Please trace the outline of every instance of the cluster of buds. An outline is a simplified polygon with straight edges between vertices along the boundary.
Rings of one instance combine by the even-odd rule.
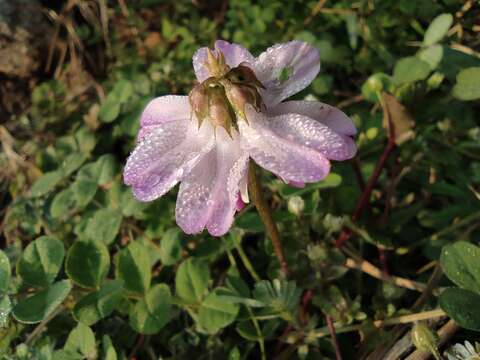
[[[203,82],[195,86],[189,94],[189,99],[192,111],[197,119],[199,128],[204,120],[208,119],[214,127],[222,126],[231,137],[232,127],[237,129],[237,117],[247,121],[245,114],[245,108],[247,104],[252,105],[257,111],[261,111],[263,104],[258,89],[264,87],[256,77],[253,71],[247,66],[242,64],[232,69],[225,63],[224,55],[219,51],[216,57],[209,49],[206,66],[211,76]]]

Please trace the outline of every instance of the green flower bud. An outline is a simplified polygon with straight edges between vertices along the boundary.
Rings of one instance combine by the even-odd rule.
[[[218,78],[223,77],[230,69],[226,63],[225,64],[225,59],[223,54],[221,51],[217,51],[217,56],[207,47],[207,61],[205,65],[207,68],[211,76]]]
[[[412,329],[411,333],[412,341],[417,349],[427,352],[430,352],[436,359],[440,359],[440,355],[438,351],[438,339],[437,335],[430,330],[425,324],[421,323],[416,323]]]

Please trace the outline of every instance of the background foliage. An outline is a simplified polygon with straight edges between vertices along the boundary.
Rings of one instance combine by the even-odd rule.
[[[325,319],[334,321],[340,350],[345,359],[385,357],[408,327],[379,326],[377,321],[440,307],[463,328],[456,337],[476,341],[480,327],[480,221],[480,73],[479,8],[475,1],[440,0],[434,1],[248,1],[164,1],[160,0],[102,1],[72,0],[64,3],[44,1],[43,8],[52,26],[51,47],[46,53],[26,110],[14,113],[1,125],[0,184],[2,209],[0,267],[0,352],[5,359],[238,359],[272,358],[283,359],[322,359],[335,357]],[[127,155],[133,149],[141,111],[150,98],[166,94],[185,94],[193,87],[192,54],[199,47],[211,44],[218,38],[238,42],[257,54],[272,44],[299,38],[321,49],[322,74],[296,98],[315,98],[342,108],[359,127],[357,159],[336,165],[327,180],[298,190],[288,186],[267,173],[261,175],[281,233],[292,277],[283,280],[271,245],[255,209],[249,206],[237,216],[234,228],[224,238],[182,235],[174,222],[175,190],[148,205],[135,200],[122,182],[121,171]],[[388,115],[395,126],[395,143],[362,213],[350,217],[388,142]],[[347,243],[338,247],[339,234],[350,234]],[[439,327],[447,321],[435,317],[430,327]]]

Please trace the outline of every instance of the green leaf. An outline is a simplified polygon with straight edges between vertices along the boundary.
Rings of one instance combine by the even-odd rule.
[[[51,204],[50,209],[50,213],[53,219],[57,219],[69,215],[70,211],[75,208],[76,203],[74,193],[71,188],[67,188],[56,194]]]
[[[64,176],[68,176],[72,174],[74,172],[86,161],[87,157],[85,154],[81,153],[74,153],[69,155],[68,155],[62,163],[61,169],[64,175]]]
[[[8,318],[12,309],[12,305],[10,299],[6,294],[5,296],[1,297],[0,300],[0,328],[4,328],[7,327],[8,323]]]
[[[368,78],[364,83],[361,88],[362,94],[365,98],[367,100],[371,102],[375,103],[379,101],[378,95],[384,92],[393,92],[393,79],[388,75],[384,73],[375,73]]]
[[[124,281],[126,290],[133,293],[140,294],[144,294],[150,286],[151,278],[151,261],[149,252],[145,246],[137,241],[129,243],[128,247],[119,252],[116,259],[116,276]]]
[[[243,321],[238,323],[236,326],[236,330],[240,336],[249,341],[256,342],[254,341],[258,341],[262,338],[260,338],[258,333],[253,324],[249,321]]]
[[[39,178],[35,182],[32,186],[30,191],[32,197],[39,197],[44,195],[53,190],[62,179],[64,174],[60,171],[51,171],[53,172],[48,172],[44,174]]]
[[[241,360],[241,355],[239,350],[236,346],[230,350],[228,357],[228,360]]]
[[[97,356],[97,352],[94,333],[89,327],[81,323],[79,323],[70,333],[65,343],[64,350],[71,353],[79,353],[84,357],[88,359],[95,359]]]
[[[291,320],[292,313],[294,312],[300,300],[301,290],[296,285],[294,281],[289,281],[274,279],[272,282],[264,280],[256,284],[253,293],[255,299],[260,302],[269,305],[274,312],[278,312],[287,320]]]
[[[426,32],[425,33],[423,43],[427,46],[434,44],[441,40],[447,33],[452,24],[453,20],[453,15],[445,13],[436,17],[430,24]]]
[[[146,334],[154,334],[161,330],[161,328],[171,319],[171,295],[169,287],[164,284],[156,284],[148,290],[144,298],[137,303],[130,315],[129,321],[132,328],[141,333]]]
[[[480,268],[479,264],[480,254],[480,247],[463,241],[459,241],[444,247],[441,256],[441,261],[442,267],[448,278],[460,287],[467,289],[480,294]]]
[[[14,307],[12,313],[16,320],[22,323],[30,324],[39,322],[41,321],[50,314],[62,303],[69,293],[72,287],[70,280],[62,280],[52,285],[48,288],[18,302]]]
[[[60,350],[53,352],[53,356],[52,360],[83,360],[85,359],[83,355],[79,354],[78,352],[74,352],[67,350],[62,349]]]
[[[332,188],[338,187],[342,182],[342,178],[339,174],[331,173],[321,181],[314,184],[308,185],[302,188],[297,188],[287,185],[281,188],[280,192],[282,196],[287,198],[290,197],[303,195],[303,194],[312,192],[316,190]]]
[[[199,303],[203,297],[207,289],[210,276],[210,271],[206,262],[193,258],[189,258],[181,264],[177,270],[175,279],[176,289],[176,294],[181,298],[191,303]]]
[[[133,95],[133,86],[131,82],[127,80],[123,79],[120,79],[115,85],[112,91],[114,93],[120,104],[127,102],[129,98]]]
[[[103,359],[106,360],[116,360],[118,359],[116,351],[114,347],[111,339],[108,335],[104,335],[102,339],[102,347]]]
[[[93,199],[97,191],[97,182],[90,179],[85,178],[77,177],[73,184],[71,185],[70,189],[72,190],[77,207],[84,207],[90,203]]]
[[[119,116],[120,112],[121,105],[120,101],[116,95],[116,94],[112,92],[107,97],[106,101],[101,105],[99,113],[99,117],[102,122],[108,123],[112,122]]]
[[[315,93],[319,95],[323,95],[327,94],[331,91],[333,83],[334,78],[330,75],[327,75],[323,74],[325,75],[320,75],[314,80],[312,84],[312,88]]]
[[[464,100],[464,101],[480,99],[480,67],[473,67],[461,70],[457,75],[456,79],[456,83],[453,89],[453,96],[460,100]]]
[[[112,243],[115,239],[119,231],[122,220],[122,214],[118,210],[112,209],[107,208],[96,211],[92,218],[88,222],[85,234],[89,239],[102,242],[108,245]]]
[[[229,301],[223,296],[234,295],[229,289],[223,288],[215,288],[204,300],[200,306],[198,320],[199,325],[209,333],[214,333],[232,323],[238,315],[239,309],[239,305]]]
[[[413,82],[426,79],[431,71],[430,66],[428,63],[414,56],[401,59],[397,62],[394,68],[393,75],[394,82],[398,84],[407,83]]]
[[[160,246],[161,251],[160,256],[161,262],[165,265],[173,265],[177,263],[181,259],[182,255],[183,243],[183,239],[182,232],[177,228],[172,228],[165,232],[161,239]]]
[[[175,28],[172,24],[168,19],[167,17],[163,17],[161,23],[162,34],[164,38],[168,41],[173,41],[175,38],[176,37],[175,32]]]
[[[109,252],[103,243],[95,241],[91,241],[77,240],[70,248],[67,255],[65,269],[68,276],[78,285],[87,288],[97,288],[101,283],[109,270],[110,260]]]
[[[480,331],[480,308],[478,305],[480,302],[480,295],[464,289],[454,288],[447,288],[441,293],[439,300],[440,307],[454,320],[461,326],[467,329]]]
[[[11,276],[11,267],[9,259],[5,253],[1,250],[0,251],[0,294],[6,293],[9,287]]]
[[[431,69],[433,70],[437,68],[441,61],[443,57],[443,47],[440,45],[433,45],[419,51],[417,54],[417,57],[422,60],[429,64]]]
[[[76,304],[73,310],[73,314],[76,320],[88,326],[95,324],[98,321],[110,315],[114,310],[121,299],[123,287],[123,281],[119,280],[113,280],[107,282],[97,291],[87,295]]]
[[[114,155],[110,154],[105,154],[98,158],[98,159],[95,163],[96,168],[95,170],[98,177],[97,178],[98,185],[105,185],[112,181],[116,175],[118,170],[118,166]]]
[[[65,250],[62,242],[54,237],[46,236],[42,236],[28,245],[24,251],[17,265],[17,274],[27,283],[34,286],[46,287],[52,283],[57,275],[62,265],[65,253]]]

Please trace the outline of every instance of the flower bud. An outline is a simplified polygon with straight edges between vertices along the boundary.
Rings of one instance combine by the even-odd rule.
[[[252,105],[257,111],[261,111],[261,105],[262,103],[260,95],[255,87],[246,84],[244,85],[240,85],[234,84],[228,81],[223,80],[222,85],[224,86],[227,97],[236,114],[245,120],[246,120],[245,109],[246,104]]]
[[[211,76],[219,78],[225,75],[230,69],[226,64],[224,56],[221,51],[217,51],[217,56],[207,47],[207,61],[205,65],[207,68]]]
[[[299,196],[293,196],[289,198],[288,203],[288,208],[289,212],[297,216],[300,216],[305,207],[305,204],[303,199]]]
[[[440,359],[440,355],[439,354],[437,345],[438,341],[437,335],[432,332],[425,324],[421,323],[416,323],[412,329],[411,333],[412,341],[417,349],[427,352],[430,352],[435,358]]]
[[[201,124],[208,114],[208,97],[205,88],[203,84],[197,84],[191,91],[189,95],[189,100],[191,108],[197,118],[199,122],[199,127]]]
[[[231,128],[235,123],[235,115],[228,101],[224,91],[223,87],[219,86],[213,86],[208,88],[207,92],[208,96],[208,116],[210,121],[214,127],[219,126],[223,127],[231,137]]]

